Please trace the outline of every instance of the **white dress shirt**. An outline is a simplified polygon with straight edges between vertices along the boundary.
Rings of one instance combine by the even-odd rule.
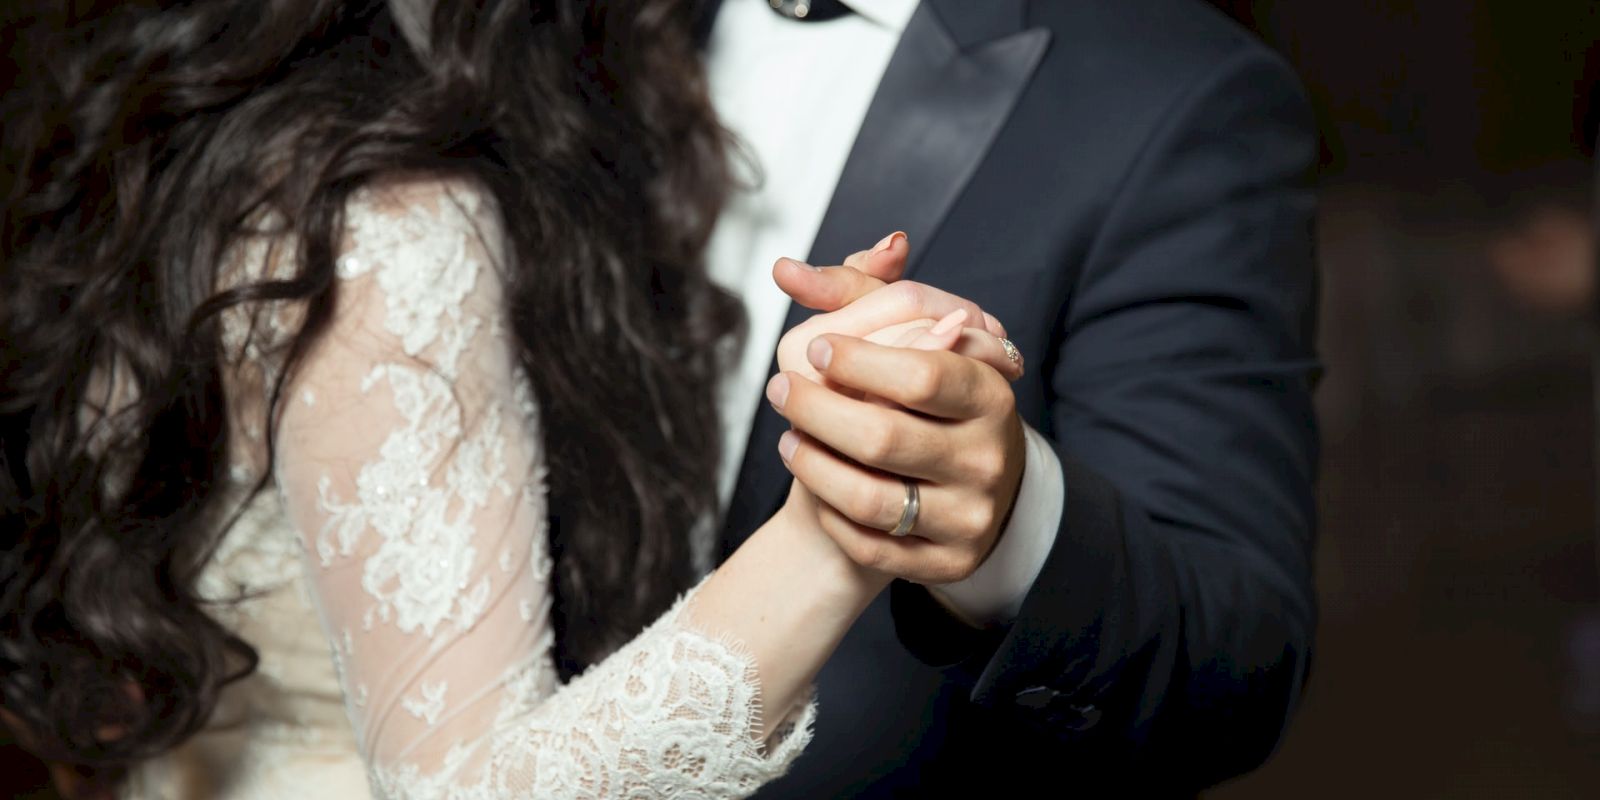
[[[741,172],[749,187],[736,193],[716,225],[708,252],[711,278],[742,298],[750,325],[738,367],[724,378],[719,392],[725,447],[718,490],[725,509],[731,495],[791,300],[771,281],[771,266],[778,257],[805,258],[812,246],[862,122],[897,43],[920,0],[843,0],[856,13],[823,22],[790,21],[771,11],[766,0],[723,0],[708,49],[711,98],[722,120],[743,143]],[[986,562],[967,580],[934,588],[954,610],[978,624],[1005,622],[1015,617],[1055,540],[1064,501],[1064,485],[1058,458],[1040,434],[1025,425],[1026,456],[1023,480],[1009,524]],[[925,506],[922,515],[938,512]]]

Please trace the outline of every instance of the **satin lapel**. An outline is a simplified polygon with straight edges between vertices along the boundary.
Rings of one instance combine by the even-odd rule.
[[[691,30],[696,46],[703,51],[709,42],[717,13],[721,10],[722,0],[692,0],[690,6],[693,17]]]
[[[1045,28],[1022,30],[1025,0],[924,0],[908,23],[862,125],[810,254],[811,264],[839,264],[847,254],[867,247],[890,231],[903,230],[909,235],[913,254],[908,276],[981,162],[1046,50],[1051,36]],[[776,442],[788,423],[763,403],[755,420],[724,528],[725,553],[729,553],[778,508],[791,477],[776,455]],[[813,313],[794,304],[785,322],[786,331]]]

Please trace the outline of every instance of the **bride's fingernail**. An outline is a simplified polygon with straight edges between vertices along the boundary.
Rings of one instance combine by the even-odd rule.
[[[780,456],[786,464],[791,461],[798,447],[799,442],[797,434],[792,431],[786,431],[781,436],[778,445]]]
[[[772,377],[767,386],[766,395],[770,402],[781,411],[786,401],[790,388],[789,380],[786,375],[781,373]]]
[[[870,252],[874,254],[888,250],[894,243],[897,237],[903,240],[906,235],[902,232],[897,231],[885,237],[878,242]]]
[[[808,346],[807,355],[809,361],[819,370],[826,370],[831,362],[831,344],[821,337],[813,339]]]
[[[929,331],[929,335],[938,336],[946,334],[960,326],[964,323],[967,317],[967,311],[963,309],[957,309],[939,320]]]

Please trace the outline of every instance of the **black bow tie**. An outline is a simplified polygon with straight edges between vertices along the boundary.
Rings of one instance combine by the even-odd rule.
[[[839,0],[767,0],[769,7],[775,12],[788,19],[807,22],[824,21],[840,17],[851,13],[850,9]]]

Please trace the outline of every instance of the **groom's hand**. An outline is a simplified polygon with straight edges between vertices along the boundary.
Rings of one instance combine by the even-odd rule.
[[[920,583],[941,584],[966,579],[982,564],[997,542],[1018,492],[1025,458],[1023,433],[1008,380],[987,364],[952,352],[889,347],[856,338],[829,334],[817,338],[807,351],[813,365],[831,383],[902,406],[891,408],[834,391],[794,373],[779,373],[768,385],[768,399],[794,428],[780,439],[779,452],[788,468],[822,503],[818,515],[823,527],[851,559],[866,567]],[[905,479],[918,481],[921,509],[910,535],[898,538],[887,533],[899,523],[906,499]]]
[[[780,454],[795,477],[821,501],[817,511],[823,527],[851,558],[864,566],[921,583],[949,583],[969,577],[992,551],[1016,498],[1025,461],[1022,427],[1008,382],[1021,375],[1021,364],[1007,360],[996,337],[1005,335],[997,320],[968,302],[920,284],[883,282],[898,275],[904,263],[904,237],[890,237],[873,249],[849,258],[845,267],[818,269],[783,260],[774,269],[775,280],[798,302],[823,311],[842,303],[837,311],[812,318],[786,335],[779,349],[780,374],[769,383],[768,398],[795,429],[780,440]],[[966,311],[966,318],[985,321],[983,330],[962,330],[952,352],[885,346],[903,342],[907,325],[922,325],[948,310]],[[886,533],[898,524],[906,499],[905,477],[918,481],[921,510],[910,536],[896,538]],[[891,401],[890,408],[872,398]]]

